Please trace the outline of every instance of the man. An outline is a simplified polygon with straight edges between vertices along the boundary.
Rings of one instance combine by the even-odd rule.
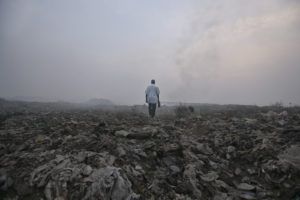
[[[157,103],[159,108],[160,107],[160,103],[159,98],[160,91],[158,87],[155,84],[155,80],[151,80],[151,85],[148,86],[145,92],[146,96],[146,103],[148,103],[149,107],[148,106],[149,111],[149,115],[153,118],[155,115],[156,105]]]

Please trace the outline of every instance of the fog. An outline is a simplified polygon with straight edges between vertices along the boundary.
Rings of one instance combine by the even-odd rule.
[[[42,97],[46,99],[80,102],[93,98],[107,98],[118,104],[143,104],[145,100],[144,92],[151,79],[155,79],[161,91],[161,101],[231,104],[246,104],[267,105],[281,101],[286,105],[290,103],[300,105],[300,0],[263,0],[259,1],[245,0],[212,1],[208,0],[166,0],[162,1],[130,0],[106,0],[98,1],[68,0],[28,1],[0,0],[0,97],[9,98],[20,96]]]

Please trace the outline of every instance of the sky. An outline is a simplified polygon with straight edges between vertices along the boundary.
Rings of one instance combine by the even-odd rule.
[[[47,99],[80,102],[93,98],[107,98],[118,104],[145,104],[145,89],[154,78],[161,91],[160,101],[230,104],[268,105],[278,102],[296,105],[300,104],[300,0],[213,0],[90,0],[86,1],[82,0],[0,0],[0,97],[9,98],[20,96],[41,97]]]

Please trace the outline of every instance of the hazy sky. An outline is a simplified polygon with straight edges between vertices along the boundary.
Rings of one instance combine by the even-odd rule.
[[[266,105],[280,101],[286,103],[300,104],[300,0],[294,0],[171,0],[53,0],[0,0],[0,97],[29,96],[80,102],[93,98],[107,98],[119,104],[144,104],[144,92],[151,79],[155,79],[161,91],[161,101],[168,101],[215,103],[225,104],[230,103]]]

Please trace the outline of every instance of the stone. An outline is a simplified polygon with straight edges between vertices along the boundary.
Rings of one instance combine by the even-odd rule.
[[[126,151],[124,150],[125,149],[119,146],[117,148],[117,152],[120,158],[121,157],[122,157],[126,155]]]
[[[93,170],[91,166],[87,165],[88,166],[85,166],[82,172],[83,175],[87,176],[91,174]]]
[[[173,174],[177,174],[181,171],[179,167],[175,165],[171,165],[169,168],[171,169],[172,173]]]
[[[135,168],[137,170],[143,170],[143,169],[140,165],[136,165]]]
[[[246,193],[248,194],[244,193],[242,194],[240,194],[239,197],[243,199],[251,200],[255,200],[256,198],[254,193],[252,194]]]
[[[241,173],[241,169],[240,168],[236,168],[234,173],[236,174],[234,175],[240,175]]]
[[[233,146],[228,146],[227,148],[227,152],[230,153],[234,152],[235,151],[235,147]]]
[[[237,186],[238,189],[243,190],[250,191],[255,189],[255,186],[245,183],[242,183]]]
[[[119,130],[121,131],[116,131],[115,134],[117,136],[123,137],[127,137],[130,133],[129,132],[124,130]]]
[[[207,181],[205,182],[210,182],[215,180],[219,177],[217,173],[212,171],[213,172],[210,172],[204,175],[200,176],[202,180]]]

